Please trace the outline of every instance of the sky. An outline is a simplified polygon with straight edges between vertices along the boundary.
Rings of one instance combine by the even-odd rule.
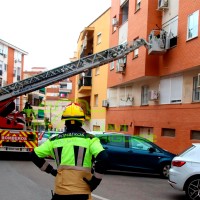
[[[78,38],[82,30],[89,25],[105,11],[111,6],[111,0],[0,0],[1,14],[0,39],[1,39],[29,53],[25,56],[24,63],[24,70],[30,71],[32,67],[46,67],[48,70],[66,64],[70,62],[69,58],[72,58],[77,48],[77,44]]]

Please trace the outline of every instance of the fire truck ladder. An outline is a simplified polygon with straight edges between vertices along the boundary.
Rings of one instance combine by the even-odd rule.
[[[31,77],[11,84],[0,88],[0,102],[5,101],[9,99],[14,99],[19,96],[23,95],[47,86],[70,77],[81,73],[90,69],[95,68],[119,59],[124,57],[131,52],[143,45],[149,49],[150,45],[146,40],[142,39],[138,39],[129,44],[130,43],[125,43],[108,49],[95,54],[94,54],[81,58],[78,60],[70,63],[39,74]]]

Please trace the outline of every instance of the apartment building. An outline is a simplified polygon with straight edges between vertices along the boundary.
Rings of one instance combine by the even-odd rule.
[[[86,119],[84,127],[87,131],[104,131],[105,129],[106,108],[102,106],[102,100],[106,99],[107,93],[107,76],[108,64],[105,65],[85,71],[77,76],[76,77],[76,84],[75,101],[80,103],[84,110],[86,114]],[[108,9],[103,13],[81,32],[78,39],[77,50],[77,59],[96,53],[109,48],[109,38],[110,16],[110,9]]]
[[[113,46],[129,41],[133,41],[142,38],[151,43],[152,47],[158,47],[162,49],[161,51],[151,50],[143,46],[128,55],[123,61],[124,64],[122,68],[119,61],[112,63],[112,67],[108,70],[108,79],[107,100],[109,103],[106,114],[106,129],[109,131],[118,131],[135,135],[140,135],[149,139],[172,152],[176,153],[180,152],[194,142],[199,142],[200,138],[200,117],[198,114],[200,110],[200,93],[199,89],[200,57],[199,53],[200,41],[199,36],[200,32],[199,27],[199,17],[200,1],[162,0],[153,0],[149,1],[143,0],[112,0],[111,3],[110,45]]]
[[[1,39],[0,40],[0,87],[2,87],[12,83],[23,79],[24,57],[24,56],[28,54],[27,52],[5,41]],[[17,111],[20,111],[22,108],[22,99],[21,97],[17,97],[15,100],[15,106]]]
[[[49,120],[52,123],[54,131],[55,130],[62,131],[64,131],[64,121],[61,121],[61,118],[63,111],[67,105],[71,103],[71,99],[73,98],[71,93],[72,89],[72,85],[71,78],[69,79],[63,80],[57,83],[50,85],[46,87],[46,92],[45,111],[45,115]]]
[[[61,116],[64,109],[66,105],[68,105],[71,101],[71,96],[72,84],[71,79],[66,79],[48,86],[32,92],[26,95],[24,95],[23,100],[24,98],[23,106],[27,100],[28,101],[29,101],[33,107],[34,110],[36,115],[36,119],[33,119],[33,126],[35,130],[41,131],[45,129],[45,122],[47,121],[52,123],[53,127],[54,130],[63,131],[64,129],[64,121],[61,121]],[[36,75],[48,70],[47,68],[43,67],[32,67],[30,71],[25,71],[24,74],[24,78],[28,78]]]

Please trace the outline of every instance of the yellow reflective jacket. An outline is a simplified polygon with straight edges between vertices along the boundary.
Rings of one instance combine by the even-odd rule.
[[[33,109],[31,108],[24,108],[23,111],[26,115],[26,117],[32,117],[33,114],[35,118],[35,114]]]
[[[34,149],[35,154],[40,158],[44,158],[49,156],[53,157],[56,161],[58,169],[58,173],[56,177],[55,184],[55,193],[60,195],[75,194],[91,194],[89,187],[83,179],[84,177],[90,180],[92,176],[91,169],[92,171],[92,158],[97,156],[100,152],[104,150],[98,138],[95,137],[89,134],[83,133],[63,133],[49,139],[40,146]]]

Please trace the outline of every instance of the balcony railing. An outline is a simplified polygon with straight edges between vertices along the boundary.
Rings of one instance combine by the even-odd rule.
[[[83,77],[80,79],[79,80],[78,88],[80,89],[82,86],[92,86],[92,77],[90,76],[91,77],[84,76],[86,77]]]

